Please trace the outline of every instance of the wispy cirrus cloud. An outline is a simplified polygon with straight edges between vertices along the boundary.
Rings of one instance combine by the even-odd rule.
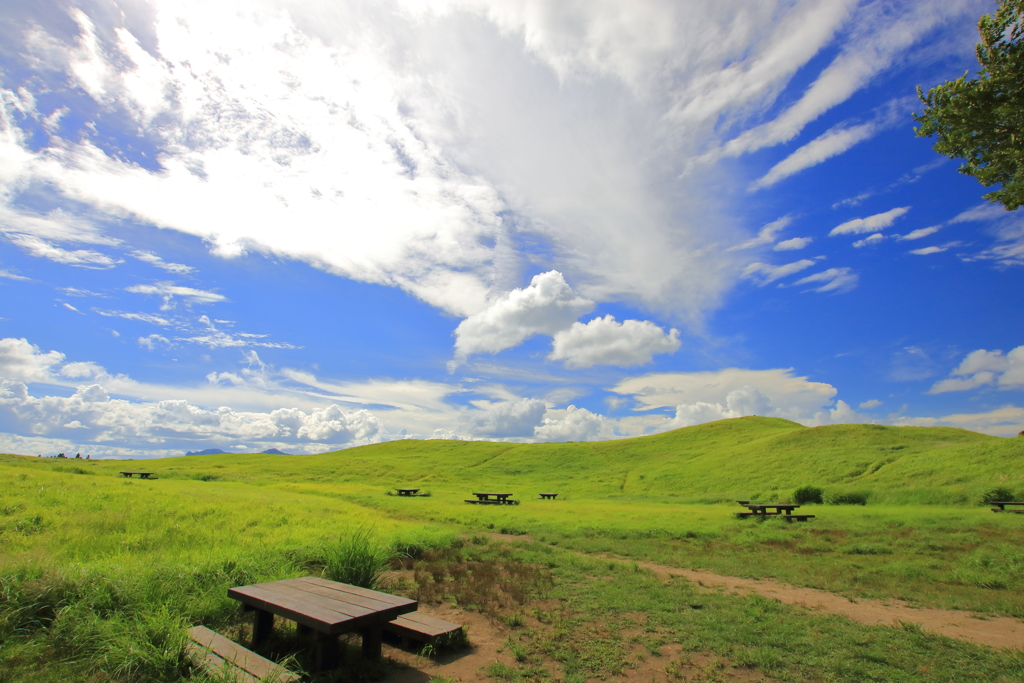
[[[150,264],[165,271],[177,274],[188,274],[194,272],[196,269],[188,265],[164,261],[161,257],[151,252],[139,250],[134,250],[131,254],[134,258]]]

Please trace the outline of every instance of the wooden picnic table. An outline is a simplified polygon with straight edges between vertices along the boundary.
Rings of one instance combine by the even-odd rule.
[[[132,478],[135,474],[139,475],[141,479],[148,479],[155,472],[144,472],[128,471],[124,471],[119,473],[126,478]]]
[[[466,500],[467,503],[482,504],[497,504],[518,505],[520,501],[511,499],[512,493],[501,493],[480,492],[471,494],[476,496],[477,500]]]
[[[548,499],[552,500],[555,499],[558,494],[556,493],[540,493],[539,495],[540,499]]]
[[[992,501],[991,504],[999,507],[997,508],[992,508],[992,512],[1001,512],[1024,513],[1024,507],[1021,509],[1006,509],[1006,506],[1024,506],[1024,501]]]
[[[748,502],[740,503],[750,511],[736,514],[740,517],[752,517],[750,516],[765,518],[769,516],[781,516],[788,521],[805,521],[815,516],[813,515],[793,515],[792,511],[802,506],[796,504],[785,504],[781,503],[769,504],[754,504]],[[775,510],[771,513],[769,510]]]
[[[397,491],[400,496],[413,496],[421,490],[418,488],[398,488]]]
[[[316,577],[305,577],[232,588],[228,592],[229,597],[241,601],[246,611],[255,611],[252,644],[257,645],[271,634],[275,615],[297,622],[299,633],[314,633],[316,638],[316,647],[314,668],[318,671],[334,668],[338,662],[338,635],[360,631],[362,638],[362,655],[369,659],[380,659],[382,632],[385,625],[402,614],[417,611],[418,601]]]

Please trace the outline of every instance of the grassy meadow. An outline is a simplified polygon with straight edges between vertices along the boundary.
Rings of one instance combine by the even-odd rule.
[[[768,600],[709,592],[678,578],[665,584],[629,562],[643,560],[743,577],[769,577],[857,597],[901,598],[920,606],[964,609],[980,615],[1024,617],[1024,515],[994,514],[978,503],[986,491],[1002,486],[1024,498],[1024,439],[1001,439],[949,428],[898,428],[858,425],[811,428],[772,418],[740,418],[643,438],[607,442],[528,445],[484,442],[399,441],[313,456],[223,455],[126,462],[0,457],[0,681],[203,681],[182,654],[184,628],[199,623],[244,640],[245,620],[225,591],[231,586],[323,572],[338,541],[368,531],[417,577],[392,586],[424,602],[441,601],[484,612],[506,626],[516,666],[492,666],[486,674],[497,681],[548,680],[581,683],[655,665],[661,680],[728,680],[729,670],[749,670],[781,681],[1024,680],[1024,656],[933,636],[914,628],[868,627]],[[867,505],[811,505],[803,508],[818,516],[806,524],[736,519],[736,498],[781,502],[803,485],[866,495]],[[468,506],[463,500],[479,490],[514,491],[520,506]],[[418,487],[431,495],[410,499],[386,494],[396,486]],[[271,654],[290,654],[297,646],[286,630]],[[153,470],[155,480],[123,479],[119,470]],[[338,680],[372,680],[376,672],[345,670]],[[483,532],[500,532],[520,538],[513,544],[491,541]],[[556,501],[535,500],[538,492],[559,492]],[[465,576],[495,576],[489,588]]]

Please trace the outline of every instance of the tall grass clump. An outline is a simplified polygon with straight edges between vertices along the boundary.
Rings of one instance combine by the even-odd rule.
[[[830,505],[866,505],[869,494],[866,492],[857,492],[853,491],[841,492],[827,492],[824,497],[824,503]]]
[[[793,499],[794,503],[801,505],[809,503],[823,504],[823,491],[821,488],[812,486],[804,486],[795,490],[793,494]]]
[[[390,567],[391,561],[397,557],[397,553],[388,545],[383,543],[367,528],[361,528],[348,535],[341,536],[338,541],[323,547],[324,572],[326,577],[333,580],[374,590],[379,587],[382,574]]]
[[[983,493],[980,500],[981,504],[984,505],[990,504],[997,501],[1015,501],[1014,494],[1011,490],[1004,487],[997,487]]]

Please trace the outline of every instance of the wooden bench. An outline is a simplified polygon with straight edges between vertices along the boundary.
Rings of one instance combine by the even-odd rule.
[[[188,631],[191,641],[186,648],[189,655],[198,666],[215,676],[227,674],[225,680],[233,680],[237,683],[258,683],[262,682],[291,683],[299,681],[300,676],[218,634],[203,626],[195,626]]]
[[[410,641],[433,645],[443,638],[452,636],[461,630],[462,626],[457,624],[416,612],[412,612],[401,616],[385,625],[384,630],[389,633],[396,635],[401,639],[401,647],[408,649]]]
[[[804,514],[793,514],[771,513],[741,512],[740,513],[736,513],[738,518],[756,517],[761,518],[780,518],[785,519],[788,521],[806,521],[807,519],[814,518],[816,515]]]

